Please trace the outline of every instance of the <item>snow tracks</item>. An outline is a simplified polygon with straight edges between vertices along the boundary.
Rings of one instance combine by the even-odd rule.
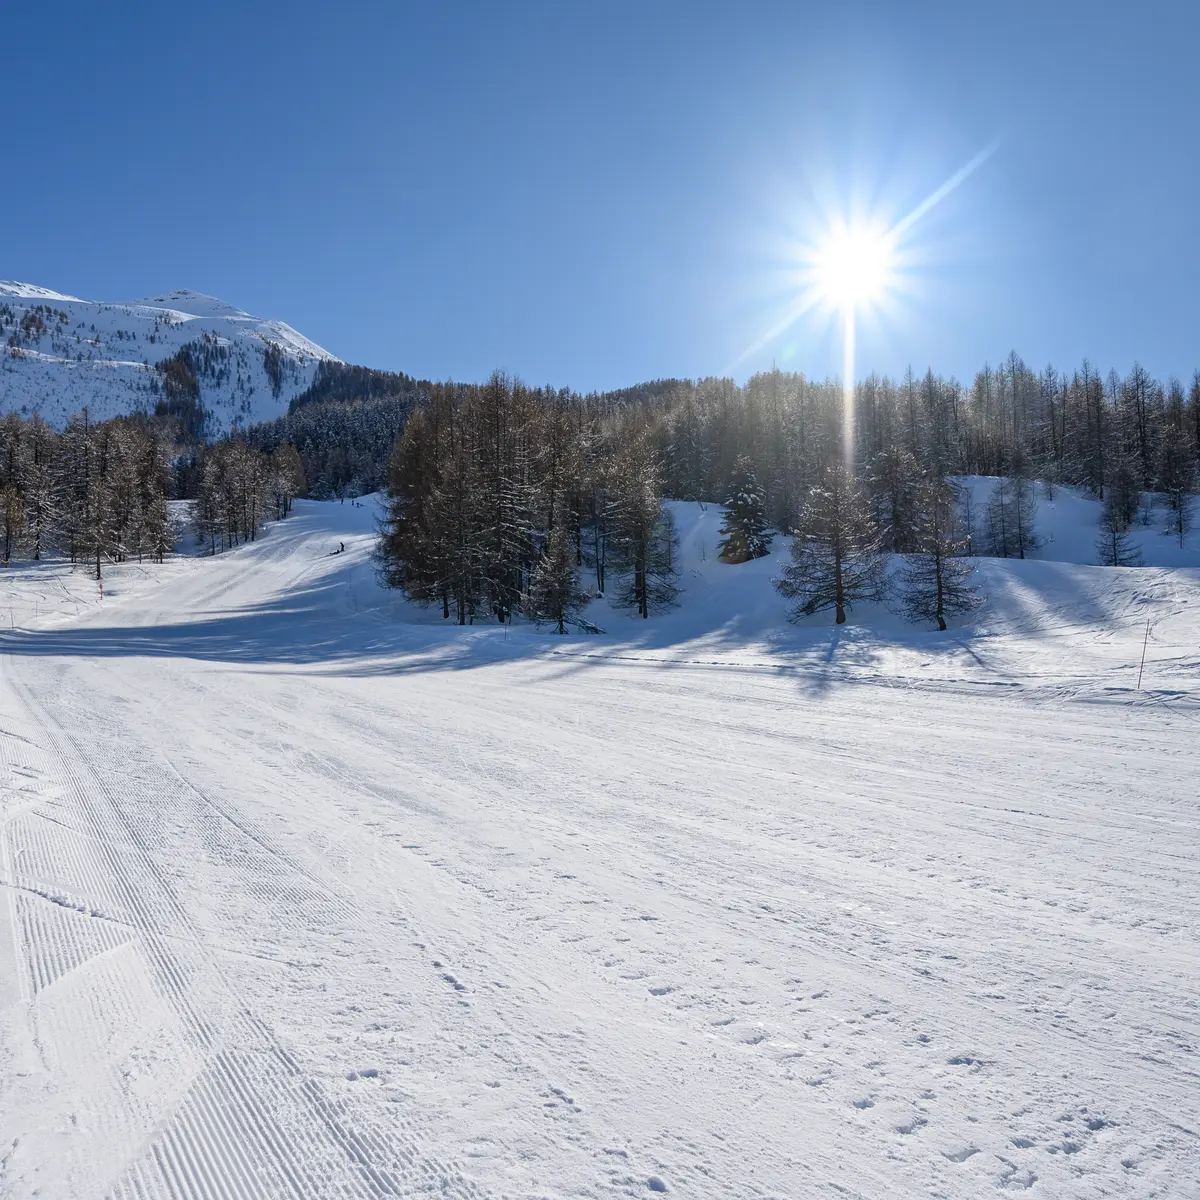
[[[383,1126],[306,1069],[240,988],[230,957],[257,953],[253,942],[221,947],[194,893],[198,878],[226,924],[239,914],[272,914],[259,928],[293,923],[330,932],[356,919],[351,907],[214,805],[148,748],[129,746],[51,687],[39,698],[8,665],[0,735],[0,1111],[18,1114],[18,1128],[0,1131],[0,1197],[141,1198],[370,1197],[427,1194],[466,1198],[482,1195],[454,1166],[422,1154],[418,1115],[400,1110]]]

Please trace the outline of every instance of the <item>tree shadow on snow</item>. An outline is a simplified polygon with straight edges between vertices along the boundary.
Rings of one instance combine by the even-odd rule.
[[[784,675],[803,692],[817,696],[842,683],[882,681],[918,674],[1005,677],[1001,659],[989,660],[985,645],[995,632],[1039,635],[1128,619],[1129,592],[1080,582],[1079,569],[1051,563],[1007,564],[1001,569],[982,568],[989,603],[977,622],[939,633],[908,626],[883,606],[867,606],[852,614],[851,623],[837,628],[828,614],[792,626],[778,611],[734,612],[713,624],[714,611],[682,608],[645,622],[615,617],[605,635],[560,637],[522,625],[507,630],[493,621],[459,627],[376,588],[359,586],[364,606],[356,611],[347,571],[337,570],[255,605],[149,625],[80,624],[72,627],[0,632],[0,648],[15,656],[185,659],[244,667],[279,668],[357,677],[390,676],[473,669],[518,661],[537,663],[557,677],[609,664],[666,672],[717,668]]]

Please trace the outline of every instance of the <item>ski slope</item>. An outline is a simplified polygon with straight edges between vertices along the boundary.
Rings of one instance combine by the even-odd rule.
[[[319,361],[337,361],[334,356],[281,321],[260,319],[222,300],[184,289],[125,303],[103,303],[84,300],[26,283],[0,280],[0,412],[38,413],[58,429],[86,407],[95,421],[139,411],[152,411],[163,394],[156,365],[187,346],[209,345],[209,369],[198,376],[199,400],[210,415],[211,435],[284,414],[291,399],[310,386]],[[271,347],[278,353],[278,378],[272,379],[265,360]]]
[[[680,504],[685,605],[647,623],[597,609],[605,636],[558,638],[528,628],[452,627],[374,585],[372,505],[304,503],[260,540],[224,556],[113,570],[104,587],[50,565],[0,577],[0,882],[0,1196],[7,1198],[514,1197],[975,1197],[1012,1192],[1051,1197],[1200,1196],[1200,883],[1200,570],[1109,569],[1048,561],[981,564],[988,602],[973,624],[941,635],[913,630],[878,610],[837,631],[821,618],[791,627],[769,582],[778,559],[730,567],[714,561],[718,511]]]

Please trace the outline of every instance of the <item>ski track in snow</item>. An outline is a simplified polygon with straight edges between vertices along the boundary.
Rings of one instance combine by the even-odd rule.
[[[1053,596],[1034,563],[985,567],[1005,605],[984,613],[989,634],[870,639],[862,630],[788,629],[771,612],[749,634],[717,635],[721,588],[743,568],[695,567],[694,604],[646,629],[613,616],[610,637],[561,639],[488,627],[449,630],[375,587],[368,562],[373,512],[352,506],[308,504],[257,542],[220,558],[114,572],[100,604],[81,577],[42,567],[6,579],[10,618],[0,679],[0,1196],[126,1199],[410,1196],[971,1197],[1010,1192],[1059,1197],[1200,1195],[1197,660],[1200,578],[1186,570],[1072,575],[1084,600]],[[1146,616],[1154,635],[1147,691],[1131,690]]]

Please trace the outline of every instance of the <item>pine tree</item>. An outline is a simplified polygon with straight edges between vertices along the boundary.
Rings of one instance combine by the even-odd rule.
[[[581,494],[583,498],[581,524],[586,524],[588,536],[584,537],[581,529],[581,557],[594,572],[596,593],[601,595],[605,593],[612,550],[612,539],[618,523],[617,502],[613,481],[614,455],[609,437],[598,435],[590,440],[582,469]]]
[[[952,488],[942,479],[923,483],[917,494],[917,514],[913,535],[914,552],[906,560],[902,573],[903,605],[908,619],[914,622],[934,622],[940,632],[947,628],[946,615],[971,612],[983,603],[977,587],[970,582],[975,565],[963,556],[967,545],[956,529],[957,500]]]
[[[575,563],[572,541],[565,519],[560,519],[549,535],[544,552],[535,569],[523,605],[524,613],[539,624],[554,624],[557,634],[565,634],[569,623],[574,622],[587,606],[589,598],[579,584]]]
[[[439,480],[436,439],[432,416],[428,411],[418,410],[409,420],[392,453],[389,468],[389,502],[378,549],[378,559],[383,579],[389,586],[402,588],[411,600],[429,602],[441,597],[445,616],[449,615],[447,590],[444,586],[435,531],[430,528],[430,500]],[[282,480],[277,485],[277,506],[282,508]]]
[[[793,538],[792,562],[774,584],[784,597],[798,601],[790,616],[794,620],[834,608],[836,625],[845,623],[847,610],[856,602],[877,600],[882,598],[884,579],[878,532],[864,495],[844,465],[839,462],[825,467],[820,482],[810,491]]]
[[[725,502],[726,510],[720,532],[723,538],[719,543],[719,555],[724,561],[735,564],[766,556],[769,552],[772,538],[768,530],[764,493],[747,457],[742,456],[737,460],[733,483]]]
[[[504,623],[519,604],[526,565],[534,562],[534,492],[532,464],[532,410],[528,391],[520,382],[496,371],[484,386],[471,393],[467,407],[468,423],[474,435],[474,469],[479,514],[483,523],[482,552],[482,582],[487,601],[498,622]]]
[[[92,425],[84,408],[82,423],[74,422],[77,442],[77,455],[73,464],[75,469],[71,484],[73,510],[69,528],[73,555],[90,567],[96,580],[101,580],[103,562],[115,558],[117,540],[113,517],[113,473],[111,469],[115,455],[115,435],[111,424]]]
[[[660,507],[659,519],[656,524],[647,560],[645,582],[647,611],[659,612],[672,607],[678,602],[679,556],[679,544],[677,528],[673,514],[665,505]]]
[[[6,482],[0,488],[0,526],[2,526],[3,548],[3,565],[8,567],[12,555],[21,544],[25,530],[25,511],[21,491],[14,482]]]

